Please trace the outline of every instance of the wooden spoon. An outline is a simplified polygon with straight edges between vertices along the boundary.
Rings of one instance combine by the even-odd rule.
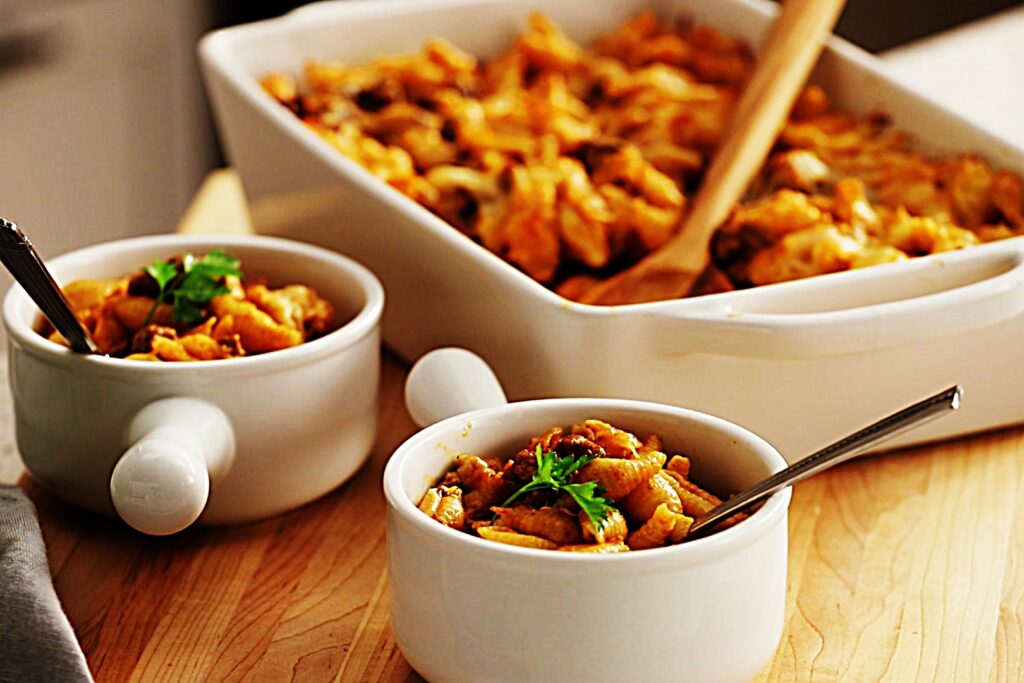
[[[625,271],[598,284],[580,299],[585,303],[613,305],[655,301],[685,296],[708,265],[710,240],[714,232],[727,217],[763,164],[822,48],[844,5],[845,0],[784,0],[781,13],[760,52],[757,65],[737,105],[727,138],[715,157],[680,231],[666,244]]]

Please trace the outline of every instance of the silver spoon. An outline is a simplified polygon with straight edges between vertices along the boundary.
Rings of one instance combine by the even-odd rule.
[[[782,489],[843,462],[870,447],[959,408],[963,390],[958,386],[954,386],[890,415],[836,442],[784,469],[711,509],[692,523],[684,540],[689,540],[711,529],[714,525],[735,514],[748,508]]]
[[[26,236],[16,224],[0,217],[0,261],[29,295],[52,325],[68,342],[73,351],[84,353],[99,353],[99,349],[87,331],[75,315],[68,301]]]

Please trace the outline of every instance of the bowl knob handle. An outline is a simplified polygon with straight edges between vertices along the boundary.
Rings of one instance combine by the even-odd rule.
[[[126,434],[128,446],[114,468],[110,482],[111,500],[120,517],[133,528],[150,535],[166,535],[178,532],[192,524],[205,509],[210,489],[229,469],[235,454],[235,434],[226,414],[214,405],[195,398],[175,397],[154,401],[138,412],[129,424]]]
[[[433,350],[420,358],[411,369],[405,384],[405,398],[406,406],[415,423],[423,427],[462,413],[482,408],[504,405],[507,400],[501,385],[490,366],[481,358],[468,350],[453,347]]]

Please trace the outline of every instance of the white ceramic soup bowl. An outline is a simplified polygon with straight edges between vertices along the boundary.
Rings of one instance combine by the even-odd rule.
[[[445,527],[416,509],[421,496],[450,466],[457,453],[511,455],[548,428],[595,417],[643,435],[655,433],[663,437],[667,452],[690,455],[694,480],[717,492],[736,492],[785,467],[783,457],[763,439],[729,422],[687,409],[640,401],[584,398],[529,401],[502,405],[501,389],[482,388],[474,369],[461,359],[446,358],[427,371],[414,367],[407,390],[407,402],[416,421],[429,419],[457,400],[491,404],[429,425],[404,443],[393,455],[383,475],[388,509],[388,560],[392,626],[397,643],[413,668],[430,681],[645,681],[730,682],[750,680],[771,659],[783,630],[787,564],[787,512],[790,490],[776,494],[746,520],[730,529],[677,546],[615,555],[586,555],[515,547],[488,541]],[[441,376],[454,367],[458,396],[450,394],[451,381]]]
[[[313,500],[348,479],[366,459],[375,438],[379,373],[379,323],[383,306],[383,289],[370,271],[347,257],[316,247],[278,238],[164,235],[104,243],[64,255],[47,263],[60,284],[83,278],[111,278],[134,272],[154,259],[221,248],[240,259],[246,276],[264,276],[272,287],[293,283],[310,285],[334,305],[340,327],[325,336],[293,348],[250,357],[189,363],[153,363],[74,353],[35,332],[40,313],[21,287],[14,285],[4,301],[3,316],[9,338],[9,364],[18,450],[32,476],[56,495],[97,513],[118,514],[137,530],[160,535],[174,533],[197,520],[215,524],[241,522],[272,515]]]

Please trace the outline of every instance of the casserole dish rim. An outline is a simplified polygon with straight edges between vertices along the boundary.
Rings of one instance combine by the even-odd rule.
[[[954,252],[945,252],[859,269],[822,274],[800,279],[699,296],[613,306],[583,304],[563,297],[471,238],[434,213],[344,155],[261,89],[258,76],[250,72],[231,52],[239,42],[252,41],[265,36],[289,35],[309,26],[341,28],[356,19],[408,16],[418,11],[506,4],[508,0],[321,0],[274,18],[214,31],[201,38],[198,49],[204,69],[218,73],[260,115],[360,191],[397,212],[447,250],[454,251],[492,273],[504,287],[512,287],[514,296],[526,296],[546,306],[569,310],[588,316],[667,314],[714,309],[734,298],[758,297],[757,292],[777,292],[786,287],[810,288],[824,279],[831,283],[855,273],[869,272],[865,279],[883,278],[888,273],[906,269],[909,262],[941,262]],[[1024,149],[987,130],[889,74],[879,59],[834,34],[824,48],[831,56],[846,60],[899,91],[900,96],[934,109],[973,135],[985,138],[1021,166],[1014,172],[1024,172]],[[730,4],[768,19],[778,13],[775,4],[753,0],[728,0]],[[964,249],[968,252],[994,244],[1016,243],[1007,251],[1024,250],[1024,236],[1017,236]],[[795,322],[800,314],[776,314],[775,319],[785,325]],[[660,8],[677,4],[668,0],[662,2],[636,3],[641,7]],[[916,148],[926,148],[932,143],[916,134],[912,137]],[[543,1],[522,7],[524,17],[529,11],[545,9]],[[917,297],[898,297],[895,302]],[[975,153],[959,149],[959,154]]]

